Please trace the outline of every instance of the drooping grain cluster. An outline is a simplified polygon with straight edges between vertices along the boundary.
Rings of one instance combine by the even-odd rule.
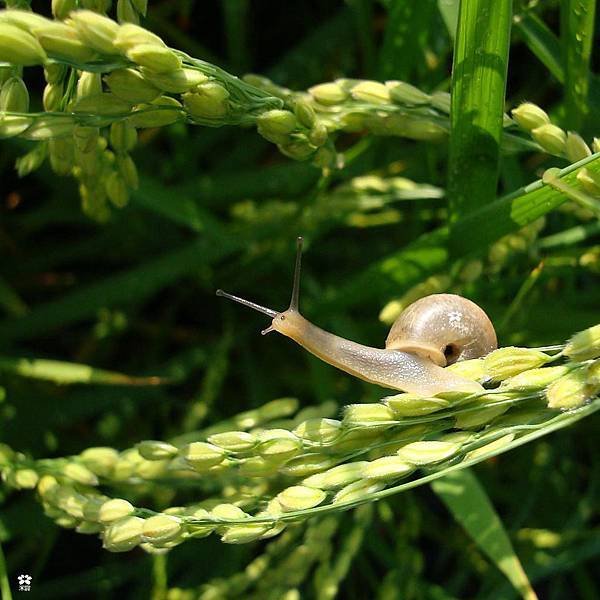
[[[74,10],[74,2],[53,2],[54,21],[25,10],[0,10],[0,137],[21,137],[38,143],[16,163],[22,176],[38,168],[47,157],[55,173],[72,175],[78,179],[84,212],[98,220],[107,220],[111,206],[120,207],[127,203],[130,191],[138,186],[137,170],[130,154],[137,142],[137,129],[166,126],[180,120],[205,126],[240,125],[256,126],[259,133],[292,159],[311,160],[322,168],[335,168],[344,163],[334,144],[337,132],[358,132],[428,141],[446,140],[449,130],[450,95],[445,92],[426,93],[402,81],[377,82],[343,78],[313,86],[306,92],[296,92],[280,86],[262,76],[248,75],[241,80],[217,67],[166,46],[160,37],[136,24],[139,14],[145,14],[145,3],[121,0],[116,8],[120,23],[90,10]],[[591,150],[578,134],[555,127],[541,108],[526,102],[505,117],[505,142],[515,149],[540,149],[573,162],[588,155]],[[43,113],[29,113],[29,96],[21,76],[22,68],[41,64],[47,84],[43,96]],[[577,178],[589,193],[599,195],[600,184],[594,174],[584,169]],[[533,137],[537,145],[513,133],[515,121]],[[591,146],[598,152],[598,139]]]
[[[564,130],[552,123],[547,113],[540,107],[532,103],[526,102],[513,109],[511,113],[513,118],[521,128],[530,133],[533,138],[541,147],[547,153],[567,159],[571,164],[600,151],[600,138],[594,138],[590,148],[586,142],[578,133]],[[600,176],[584,167],[577,175],[577,179],[585,190],[593,196],[600,196]]]
[[[1,94],[0,99],[0,137],[19,137],[38,142],[30,152],[18,160],[17,167],[21,176],[30,173],[48,157],[55,173],[75,175],[79,183],[84,211],[100,221],[109,216],[109,203],[118,207],[127,203],[129,190],[137,187],[139,178],[130,153],[137,141],[137,128],[164,126],[183,119],[212,126],[227,124],[252,124],[258,113],[281,105],[281,101],[271,97],[213,66],[190,58],[167,47],[158,36],[132,23],[119,23],[88,10],[70,12],[64,21],[52,21],[34,13],[16,10],[0,11],[0,60],[8,64],[0,67]],[[20,76],[22,67],[42,65],[47,84],[43,96],[44,113],[29,113],[29,100],[27,90]]]
[[[3,478],[8,486],[18,489],[35,489],[45,511],[59,526],[75,528],[78,532],[100,534],[108,551],[125,551],[139,545],[149,552],[166,550],[190,538],[203,537],[215,531],[225,543],[242,543],[277,535],[290,524],[320,514],[365,504],[382,495],[417,485],[452,469],[466,466],[565,424],[597,408],[600,382],[600,324],[576,335],[558,352],[552,354],[538,349],[503,347],[482,358],[457,363],[447,368],[486,386],[485,392],[476,395],[449,391],[430,398],[401,392],[373,404],[350,404],[343,409],[341,419],[330,418],[331,407],[307,409],[292,417],[298,403],[290,399],[277,400],[259,409],[243,413],[210,430],[188,434],[170,441],[146,440],[129,449],[87,448],[79,456],[35,461],[2,445],[0,456]],[[109,496],[101,490],[133,483],[137,491],[170,483],[184,482],[198,492],[198,502],[157,512],[135,506],[127,499]]]

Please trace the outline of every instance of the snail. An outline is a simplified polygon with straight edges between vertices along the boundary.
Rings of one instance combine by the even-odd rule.
[[[484,311],[470,300],[454,294],[434,294],[417,300],[403,311],[392,326],[383,349],[370,347],[340,337],[315,326],[299,313],[299,293],[302,246],[302,238],[298,238],[292,293],[289,307],[281,313],[220,290],[217,294],[272,317],[272,324],[261,333],[276,331],[290,338],[322,360],[358,378],[384,387],[427,396],[449,391],[480,392],[484,389],[479,383],[459,376],[442,368],[458,361],[484,356],[498,346],[494,326]]]

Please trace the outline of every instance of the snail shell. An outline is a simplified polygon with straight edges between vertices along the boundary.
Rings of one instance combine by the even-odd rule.
[[[393,324],[387,337],[385,347],[389,350],[397,350],[414,353],[427,358],[436,364],[443,367],[458,361],[484,356],[497,348],[497,337],[492,323],[486,313],[472,301],[454,294],[433,294],[416,301],[404,310]]]

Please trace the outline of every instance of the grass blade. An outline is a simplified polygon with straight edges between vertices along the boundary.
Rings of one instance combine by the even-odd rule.
[[[26,313],[28,309],[26,305],[23,301],[10,285],[0,276],[0,306],[2,306],[7,313],[13,316],[20,316]]]
[[[95,316],[99,308],[115,306],[124,303],[139,303],[151,296],[159,290],[192,272],[200,266],[222,258],[234,250],[242,244],[242,240],[222,235],[217,243],[212,240],[194,241],[185,246],[160,257],[77,290],[60,298],[37,307],[23,317],[0,322],[0,337],[5,343],[13,340],[29,338],[65,325],[78,322]]]
[[[563,66],[563,55],[559,39],[542,20],[534,14],[526,13],[515,18],[515,27],[523,36],[525,42],[532,52],[556,79],[560,83],[565,83],[565,70]],[[589,110],[588,115],[590,128],[598,128],[600,121],[597,114],[600,103],[600,77],[590,72],[589,91]]]
[[[177,194],[149,178],[145,178],[141,183],[140,189],[133,193],[133,200],[135,204],[196,232],[205,231],[215,226],[215,219],[195,201],[191,193],[183,191]]]
[[[539,551],[535,554],[535,558],[526,563],[531,580],[535,583],[542,582],[558,575],[571,572],[574,568],[582,563],[594,564],[600,554],[600,536],[591,534],[589,539],[579,539],[571,544],[565,549],[557,553],[543,552]],[[490,593],[489,598],[510,598],[510,583],[504,582]],[[598,593],[586,596],[591,599],[597,598]]]
[[[451,39],[454,40],[456,35],[456,31],[458,23],[458,19],[460,4],[460,0],[438,0],[438,8],[450,35]]]
[[[463,0],[460,5],[459,18],[455,44],[452,83],[451,132],[449,152],[449,169],[448,192],[451,210],[451,220],[455,220],[492,201],[496,194],[498,175],[498,165],[502,127],[512,12],[512,2],[508,0]]]
[[[100,369],[84,364],[36,358],[16,358],[0,356],[0,372],[9,373],[28,378],[47,380],[60,384],[71,384],[76,383],[114,385],[158,385],[166,381],[157,376],[142,377],[132,376],[117,372]]]
[[[451,234],[451,250],[457,255],[464,255],[485,247],[501,237],[520,228],[556,208],[566,201],[567,197],[549,186],[543,184],[541,179],[509,195],[495,201],[462,219],[453,226]],[[600,155],[596,154],[570,166],[560,171],[560,178],[572,188],[582,189],[576,177],[578,172],[583,166],[596,173],[600,173]]]
[[[564,72],[559,42],[554,34],[547,26],[536,14],[526,13],[515,18],[515,28],[519,30],[529,48],[555,78],[560,82],[564,82]]]
[[[464,528],[477,545],[506,576],[525,600],[535,600],[537,597],[518,558],[515,553],[512,544],[500,518],[493,506],[487,494],[473,473],[468,468],[461,471],[455,471],[441,479],[432,482],[432,487],[436,493],[445,504],[454,517]]]
[[[538,247],[546,249],[561,246],[570,246],[578,243],[596,235],[600,234],[600,221],[593,221],[593,222],[575,226],[555,234],[550,235],[543,238],[538,241]]]
[[[427,0],[417,3],[407,0],[390,2],[387,23],[379,59],[379,71],[381,79],[392,79],[409,80],[416,65],[422,60],[424,48],[427,41],[429,32],[426,26],[432,19],[435,7],[433,0]]]
[[[541,180],[566,196],[570,199],[570,200],[584,209],[590,211],[593,215],[600,219],[600,200],[592,196],[585,191],[571,188],[568,184],[556,177],[556,172],[560,171],[554,167],[545,171]]]
[[[590,64],[591,52],[594,34],[595,0],[567,0],[561,3],[561,35],[563,43],[565,72],[565,81],[564,90],[565,96],[566,118],[569,127],[577,130],[581,129],[589,110],[588,101],[590,78]]]

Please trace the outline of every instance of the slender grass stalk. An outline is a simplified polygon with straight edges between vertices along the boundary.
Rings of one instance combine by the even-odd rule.
[[[532,290],[539,279],[544,267],[544,263],[540,262],[529,274],[519,289],[513,300],[508,307],[504,315],[497,328],[499,332],[504,332],[513,318],[522,307],[527,296]]]
[[[168,586],[167,567],[167,561],[168,555],[164,554],[156,554],[152,556],[152,565],[153,585],[151,595],[151,600],[165,600],[167,597]]]
[[[158,385],[166,382],[159,377],[138,377],[116,372],[99,369],[84,364],[53,360],[30,358],[17,358],[0,356],[0,372],[3,372],[29,378],[51,381],[60,384],[87,383],[106,385]]]
[[[490,203],[496,196],[502,125],[512,12],[512,2],[508,0],[462,0],[460,10],[454,53],[452,81],[451,134],[449,152],[448,187],[452,223],[481,206]]]

